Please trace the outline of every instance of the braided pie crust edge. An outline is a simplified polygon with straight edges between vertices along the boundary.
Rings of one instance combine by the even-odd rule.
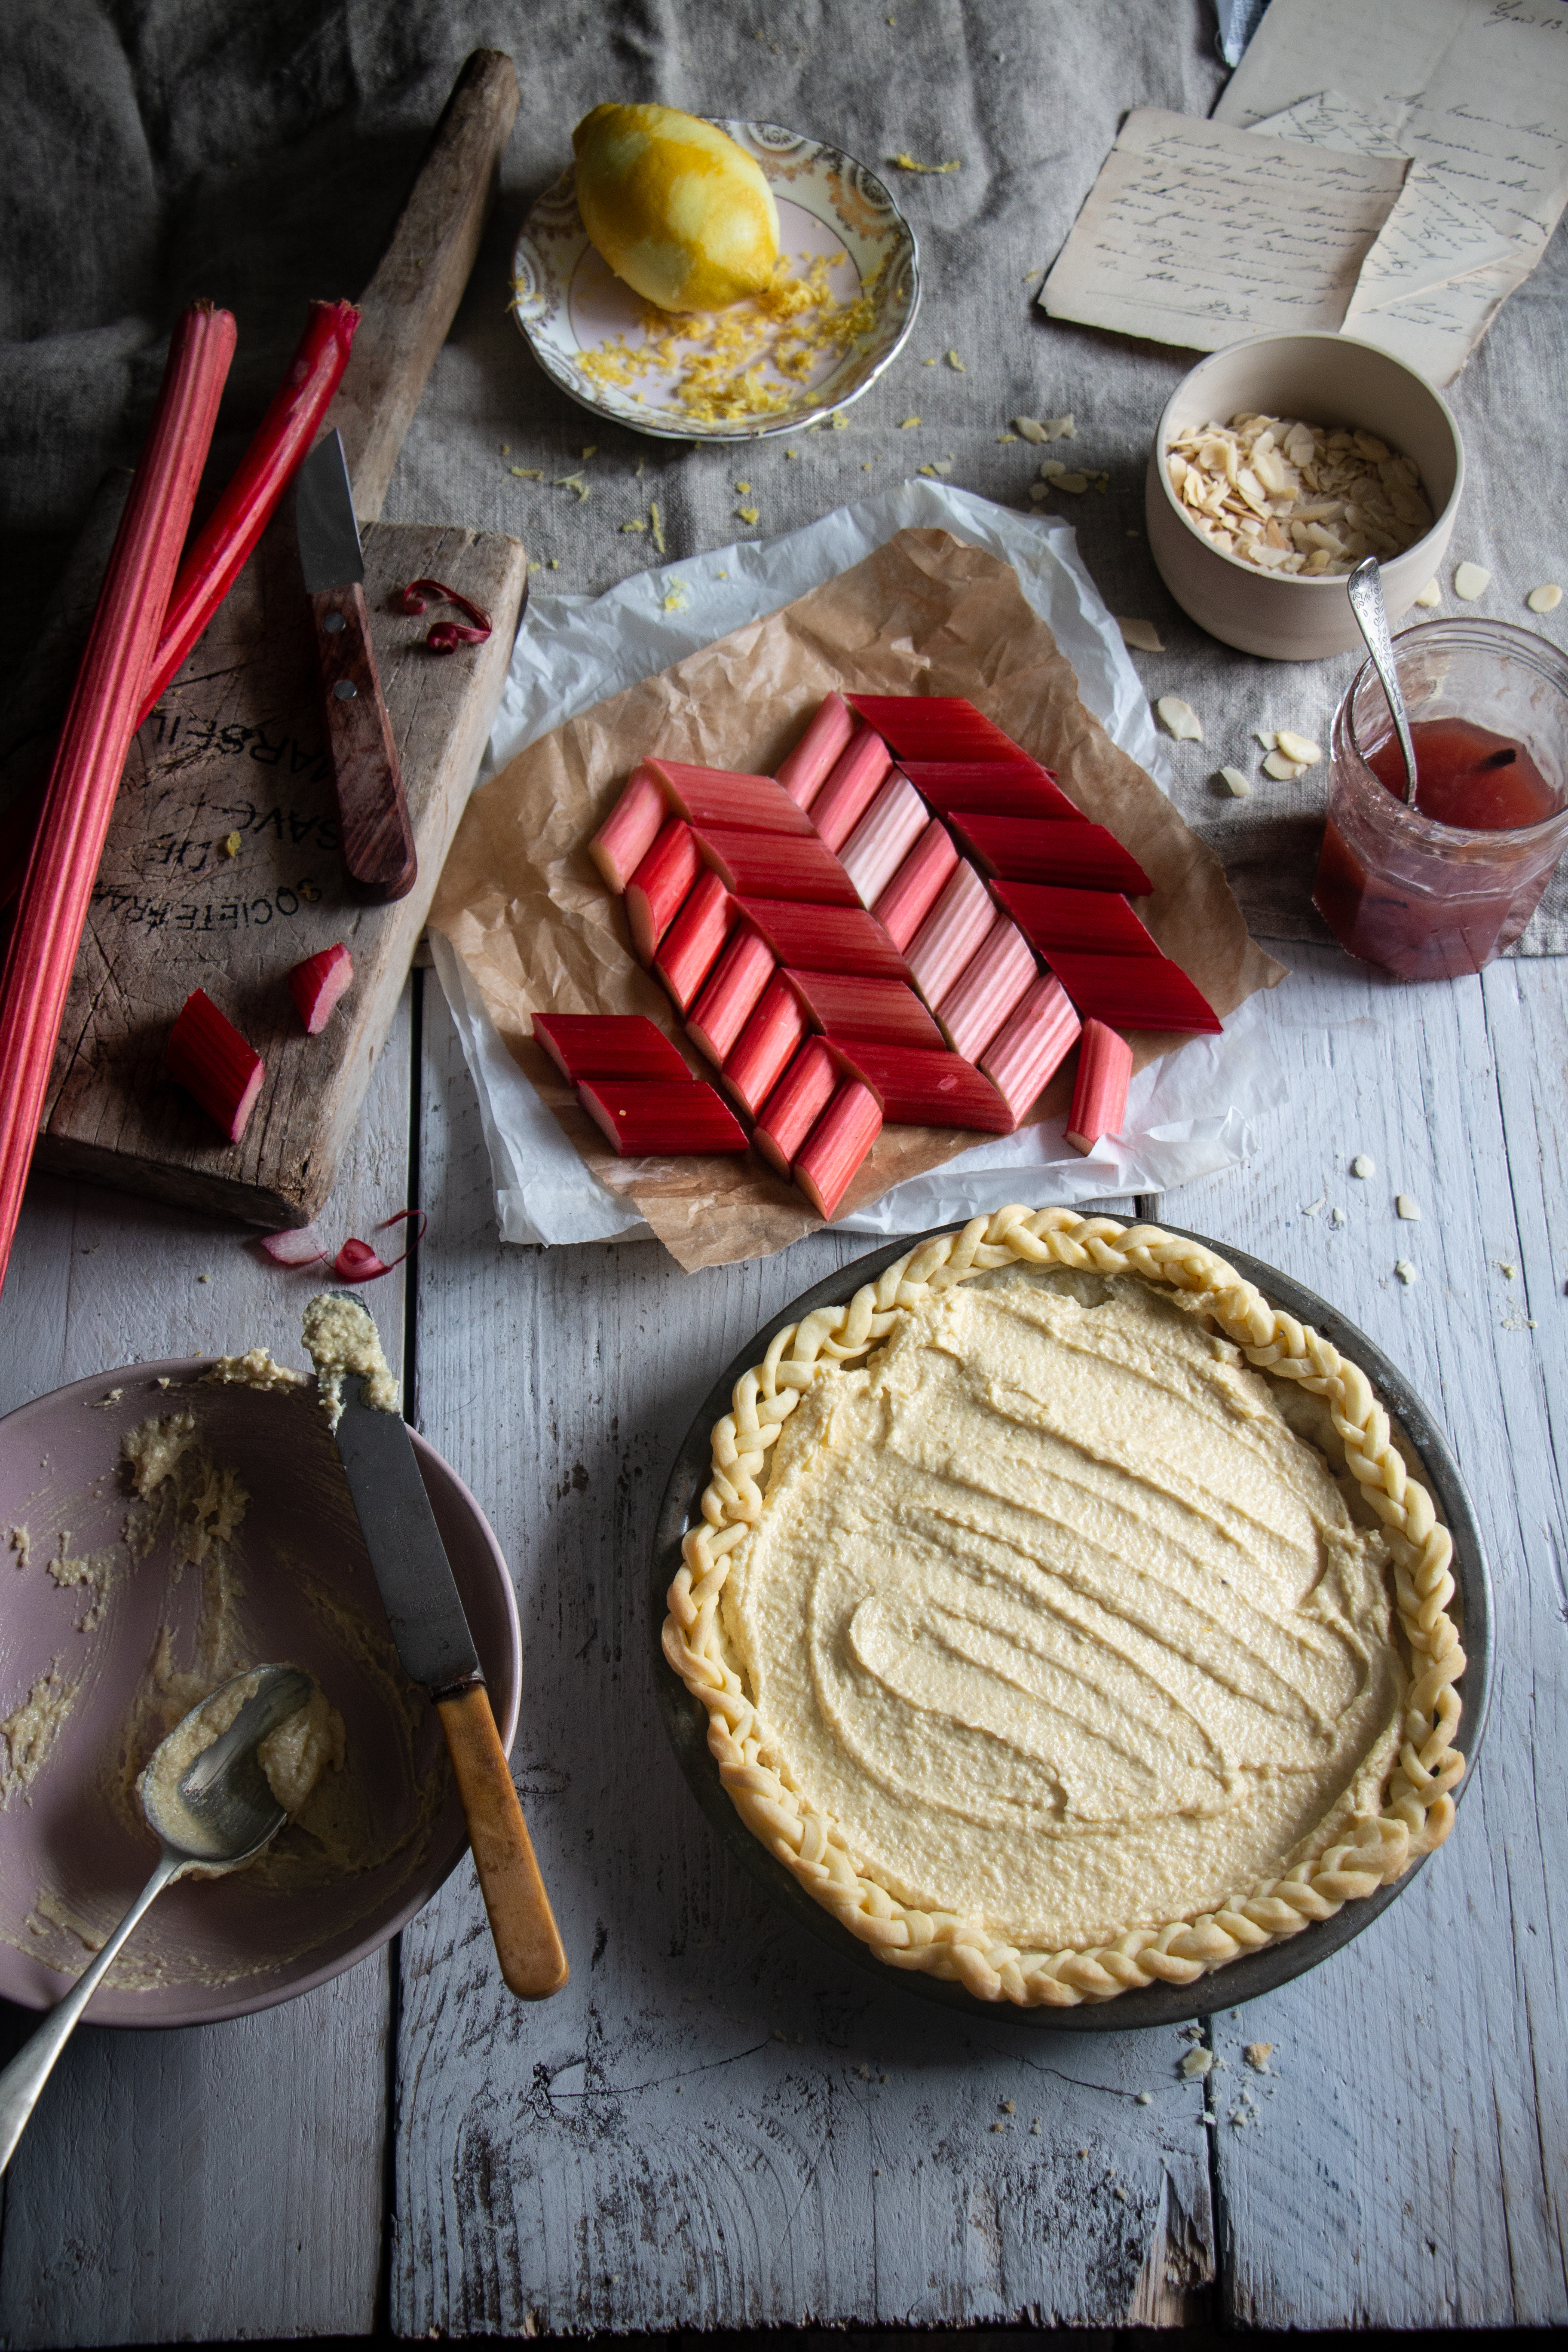
[[[701,1499],[702,1523],[687,1533],[662,1633],[666,1661],[709,1712],[708,1743],[722,1783],[747,1827],[822,1906],[889,1965],[957,1981],[976,1997],[1029,2006],[1077,2006],[1157,1982],[1183,1985],[1243,1954],[1279,1941],[1392,1882],[1448,1835],[1465,1759],[1454,1744],[1462,1707],[1453,1685],[1467,1663],[1453,1617],[1452,1541],[1425,1486],[1407,1471],[1367,1377],[1320,1334],[1271,1306],[1231,1265],[1201,1244],[1152,1226],[1011,1205],[916,1247],[843,1304],[822,1307],[778,1334],[733,1390],[733,1408],[712,1429],[712,1475]],[[1020,1950],[958,1915],[909,1908],[857,1870],[833,1822],[805,1798],[725,1653],[718,1612],[731,1550],[760,1517],[768,1450],[817,1371],[861,1357],[888,1334],[899,1311],[990,1269],[1012,1264],[1140,1276],[1185,1293],[1258,1367],[1326,1401],[1352,1475],[1382,1524],[1392,1556],[1397,1612],[1413,1659],[1402,1742],[1378,1814],[1357,1817],[1353,1836],[1279,1876],[1237,1891],[1215,1910],[1139,1929],[1090,1949]]]

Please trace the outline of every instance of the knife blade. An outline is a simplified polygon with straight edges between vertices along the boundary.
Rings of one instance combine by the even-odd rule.
[[[469,1832],[476,1869],[505,1983],[521,1998],[546,1999],[566,1984],[568,1966],[501,1744],[466,1613],[402,1415],[365,1402],[363,1376],[345,1373],[336,1442],[400,1661],[411,1680],[426,1689],[440,1717]]]
[[[356,896],[368,903],[387,903],[408,894],[417,875],[417,859],[400,766],[378,677],[363,586],[364,562],[340,435],[334,430],[322,438],[299,469],[295,488],[295,516],[301,570],[311,609],[323,726],[335,782],[344,874]]]

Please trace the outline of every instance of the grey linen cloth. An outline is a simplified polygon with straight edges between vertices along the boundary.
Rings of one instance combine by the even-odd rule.
[[[647,536],[620,530],[659,500],[670,557],[790,529],[922,464],[941,461],[952,482],[1025,510],[1042,451],[1003,436],[1014,416],[1074,415],[1078,434],[1048,453],[1110,474],[1109,488],[1047,502],[1075,523],[1089,568],[1113,613],[1153,621],[1166,650],[1135,656],[1152,698],[1177,692],[1201,714],[1206,742],[1172,746],[1177,804],[1221,855],[1254,932],[1287,941],[1327,936],[1310,904],[1325,770],[1289,785],[1261,777],[1252,730],[1287,725],[1321,740],[1354,662],[1282,666],[1237,654],[1207,638],[1172,604],[1152,568],[1142,527],[1144,465],[1158,413],[1194,355],[1047,320],[1033,299],[1131,106],[1207,113],[1225,81],[1209,0],[11,0],[0,16],[0,499],[6,658],[16,662],[108,463],[132,456],[151,410],[171,317],[201,293],[235,310],[241,335],[213,469],[231,464],[274,385],[311,297],[356,293],[369,278],[462,58],[479,45],[510,51],[522,91],[497,211],[463,305],[409,436],[385,505],[388,519],[452,521],[519,534],[552,587],[595,594],[651,560]],[[507,311],[510,250],[527,206],[569,161],[572,124],[602,99],[664,101],[696,111],[773,121],[834,142],[885,173],[921,241],[925,300],[906,353],[835,430],[724,450],[650,442],[576,409],[541,375]],[[1568,224],[1452,388],[1471,470],[1451,557],[1489,566],[1493,584],[1468,611],[1518,623],[1568,645],[1568,605],[1541,619],[1524,610],[1527,591],[1568,571],[1559,467]],[[1521,945],[1525,952],[1568,952],[1568,885],[1561,878]],[[1254,777],[1252,797],[1234,802],[1214,774],[1226,762]],[[958,172],[911,175],[885,163],[899,152]],[[588,500],[552,479],[583,467]]]

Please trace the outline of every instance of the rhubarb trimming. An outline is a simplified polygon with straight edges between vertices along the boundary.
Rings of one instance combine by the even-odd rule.
[[[424,614],[431,599],[444,601],[458,607],[466,615],[463,624],[447,620],[433,623],[426,631],[426,643],[430,650],[442,656],[455,652],[460,645],[484,643],[491,634],[492,622],[480,607],[454,588],[432,578],[416,578],[395,595],[400,610],[414,616]]]

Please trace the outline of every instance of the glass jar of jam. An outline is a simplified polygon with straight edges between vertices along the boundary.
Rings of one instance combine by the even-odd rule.
[[[1568,657],[1544,638],[1515,626],[1485,620],[1453,620],[1408,628],[1394,639],[1396,665],[1416,752],[1417,791],[1414,807],[1405,803],[1403,761],[1383,690],[1370,664],[1363,665],[1333,718],[1327,824],[1314,889],[1316,905],[1348,951],[1404,979],[1427,980],[1478,971],[1522,932],[1568,840]]]

